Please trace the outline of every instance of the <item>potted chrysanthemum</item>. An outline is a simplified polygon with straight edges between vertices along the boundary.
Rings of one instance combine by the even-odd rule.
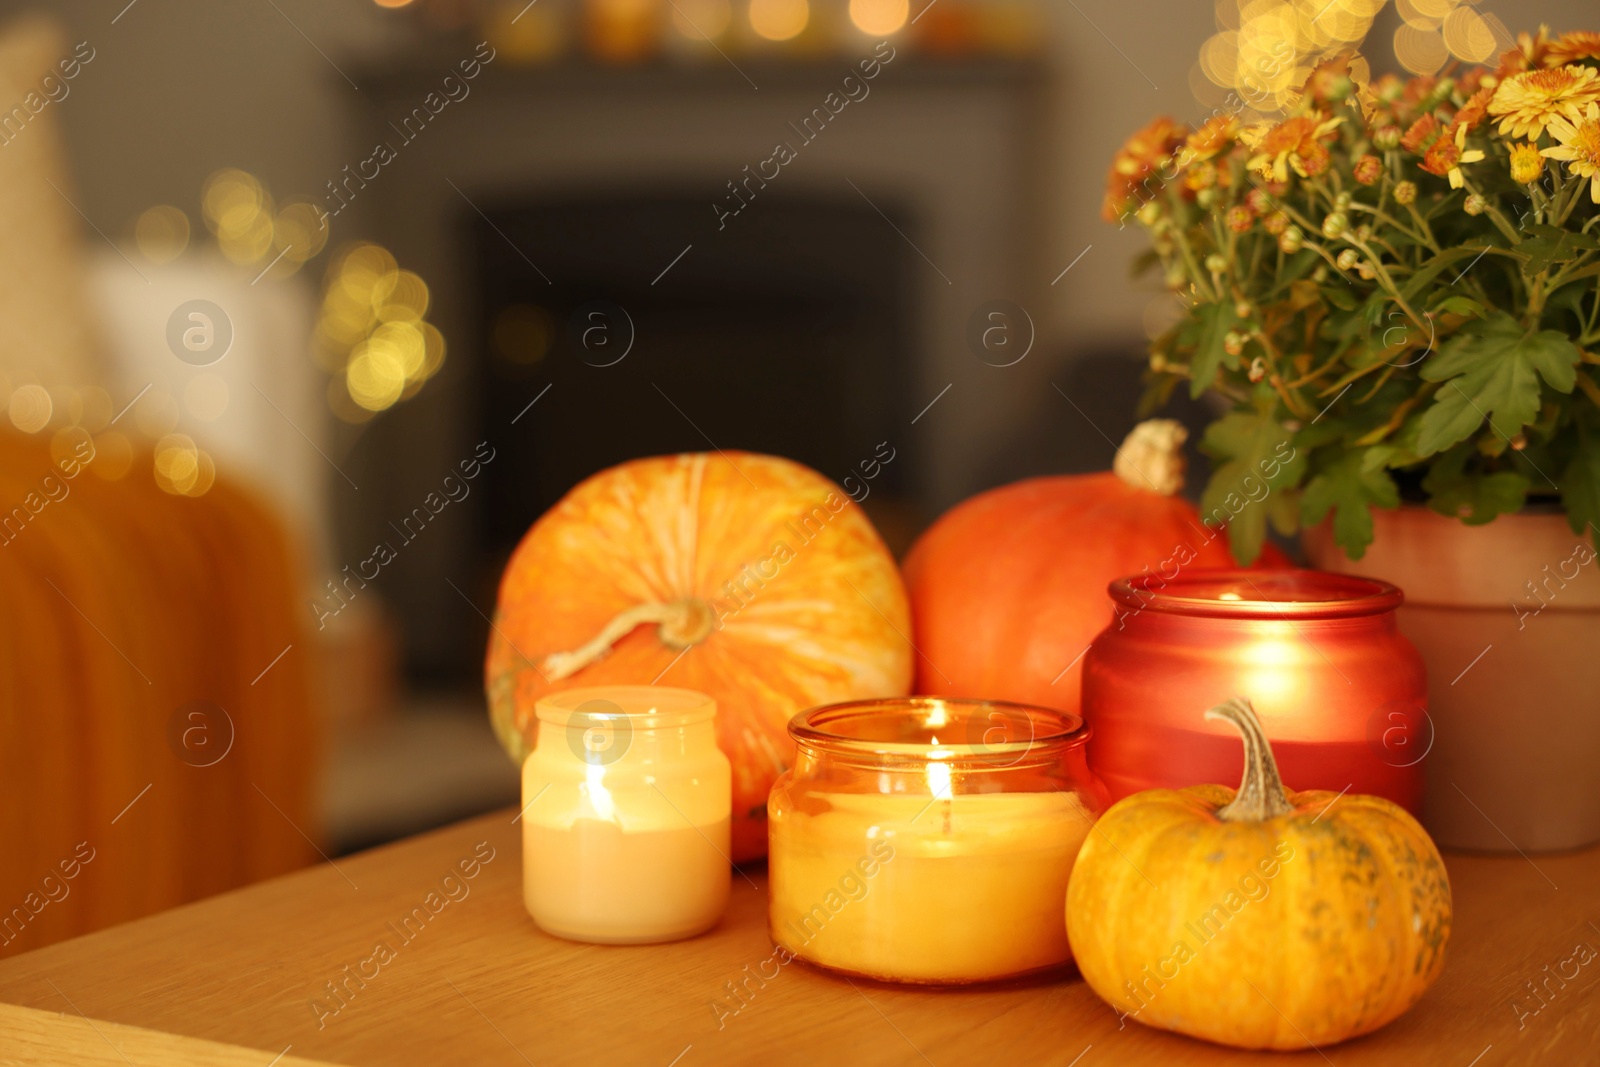
[[[1147,403],[1156,407],[1176,388],[1223,397],[1229,409],[1208,428],[1201,446],[1216,462],[1200,506],[1208,522],[1225,526],[1238,559],[1255,558],[1269,524],[1285,534],[1299,529],[1314,564],[1387,577],[1409,593],[1401,624],[1431,666],[1431,731],[1373,730],[1379,757],[1399,762],[1429,756],[1428,822],[1443,842],[1468,847],[1568,847],[1600,838],[1600,582],[1591,535],[1600,519],[1600,33],[1549,34],[1542,29],[1505,53],[1497,68],[1448,69],[1439,77],[1363,79],[1360,61],[1321,66],[1281,120],[1252,123],[1236,97],[1192,130],[1164,118],[1136,133],[1115,158],[1104,208],[1108,220],[1144,226],[1167,285],[1185,304],[1180,320],[1151,346]]]

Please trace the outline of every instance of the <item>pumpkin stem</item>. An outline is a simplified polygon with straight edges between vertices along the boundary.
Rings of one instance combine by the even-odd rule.
[[[1247,698],[1236,697],[1205,712],[1204,717],[1209,720],[1223,720],[1232,724],[1243,737],[1245,752],[1244,772],[1238,792],[1232,801],[1218,810],[1217,816],[1226,821],[1245,821],[1258,822],[1291,813],[1294,809],[1282,782],[1273,752],[1256,713]]]
[[[1129,433],[1113,460],[1113,472],[1128,485],[1167,496],[1175,495],[1183,488],[1186,462],[1181,449],[1188,435],[1186,429],[1177,421],[1169,419],[1151,419],[1140,423]]]
[[[715,618],[710,606],[696,597],[669,602],[647,602],[624,610],[609,621],[594,638],[574,650],[550,653],[537,669],[550,682],[563,680],[597,661],[610,651],[614,644],[640,625],[654,623],[659,625],[658,635],[664,644],[677,649],[687,648],[702,641],[714,628]]]

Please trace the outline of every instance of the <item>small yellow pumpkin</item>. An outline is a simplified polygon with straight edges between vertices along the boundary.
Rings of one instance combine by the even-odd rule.
[[[1216,785],[1142,792],[1121,800],[1102,816],[1077,857],[1068,888],[1066,916],[1072,951],[1085,981],[1123,1016],[1141,1023],[1241,1048],[1289,1050],[1323,1046],[1376,1030],[1409,1009],[1438,977],[1451,926],[1451,895],[1444,864],[1430,837],[1410,815],[1384,798],[1319,791],[1286,792],[1256,713],[1246,700],[1235,699],[1206,712],[1206,718],[1229,721],[1244,737],[1245,772],[1238,792]]]

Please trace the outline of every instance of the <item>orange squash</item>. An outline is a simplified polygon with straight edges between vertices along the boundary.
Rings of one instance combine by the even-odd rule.
[[[1176,494],[1183,484],[1182,427],[1170,420],[1151,420],[1138,425],[1118,452],[1113,472],[1028,479],[984,492],[952,508],[918,539],[904,563],[918,651],[915,691],[931,695],[1000,699],[1078,712],[1083,653],[1114,617],[1106,586],[1116,578],[1147,573],[1171,578],[1177,568],[1235,567],[1222,532],[1202,525],[1197,508]],[[1286,558],[1269,544],[1262,564],[1281,567]]]
[[[748,453],[722,452],[639,459],[602,472],[580,484],[536,522],[514,553],[503,576],[485,667],[492,723],[502,743],[519,763],[535,743],[535,700],[556,689],[609,684],[657,684],[701,690],[718,700],[718,742],[733,765],[733,857],[736,863],[766,855],[766,797],[775,778],[792,763],[793,745],[784,728],[793,714],[814,705],[858,698],[906,695],[912,675],[907,596],[893,560],[863,512],[834,483],[790,460]]]
[[[1141,792],[1120,801],[1102,816],[1077,857],[1068,887],[1066,918],[1071,947],[1084,980],[1123,1016],[1144,1024],[1244,1049],[1314,1049],[1376,1030],[1409,1009],[1440,975],[1452,922],[1451,892],[1441,856],[1422,827],[1400,807],[1379,797],[1320,791],[1286,792],[1257,716],[1247,701],[1238,698],[1205,713],[1236,726],[1245,740],[1245,772],[1238,792],[1219,785]]]

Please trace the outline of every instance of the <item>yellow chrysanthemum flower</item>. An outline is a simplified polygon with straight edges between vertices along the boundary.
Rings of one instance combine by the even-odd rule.
[[[1577,121],[1569,122],[1563,119],[1556,119],[1550,122],[1550,131],[1559,142],[1557,146],[1545,149],[1541,154],[1546,157],[1564,161],[1570,172],[1590,179],[1590,192],[1592,201],[1600,205],[1600,104],[1591,102]]]
[[[1534,70],[1512,76],[1501,82],[1488,106],[1489,115],[1502,116],[1499,128],[1501,134],[1532,139],[1538,137],[1554,119],[1577,121],[1585,105],[1600,99],[1600,73],[1593,68],[1580,66],[1567,66],[1552,69]]]
[[[1535,144],[1526,142],[1514,144],[1510,147],[1510,173],[1513,180],[1521,185],[1528,185],[1538,180],[1544,169],[1544,158]]]

